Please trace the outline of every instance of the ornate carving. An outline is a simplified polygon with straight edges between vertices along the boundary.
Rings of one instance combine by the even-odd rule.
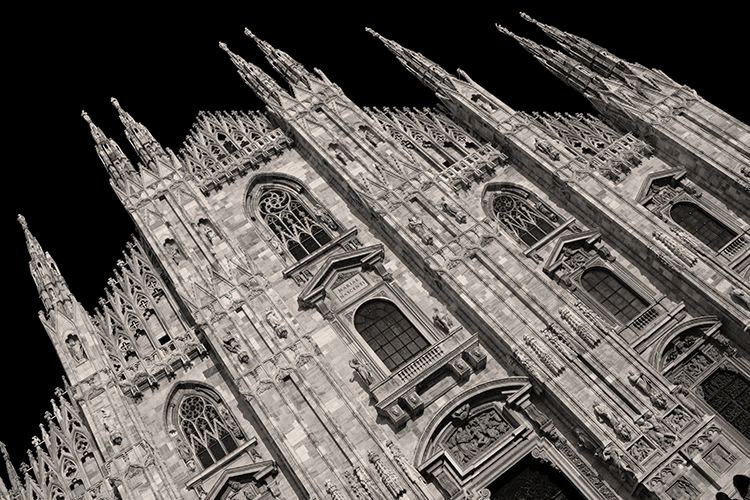
[[[221,239],[216,233],[215,229],[212,223],[208,220],[204,218],[200,218],[197,223],[197,227],[204,235],[210,244],[213,245],[216,241],[220,241]]]
[[[695,404],[690,398],[690,392],[688,388],[683,384],[679,383],[672,392],[681,404],[689,411],[698,417],[702,417],[702,413]]]
[[[629,448],[628,452],[631,457],[638,463],[642,463],[646,458],[648,458],[655,449],[646,439],[640,438]]]
[[[395,499],[397,499],[402,495],[406,494],[406,489],[392,469],[391,469],[384,464],[379,454],[369,451],[368,452],[368,459],[374,466],[380,477],[382,482]]]
[[[480,413],[470,416],[464,424],[456,427],[445,443],[451,454],[462,464],[466,464],[498,440],[512,428],[493,407]]]
[[[593,411],[598,421],[607,425],[612,428],[618,438],[624,441],[630,441],[631,437],[630,429],[601,402],[598,401],[593,404]]]
[[[634,471],[625,453],[621,452],[618,448],[611,446],[601,452],[601,458],[607,463],[609,468],[612,473],[619,477],[622,481],[626,481],[628,477],[634,475]]]
[[[565,457],[588,482],[594,486],[594,487],[605,500],[616,500],[620,498],[611,489],[600,477],[570,446],[567,441],[559,436],[553,439],[555,448]]]
[[[100,409],[100,418],[103,426],[109,435],[110,441],[113,445],[118,446],[122,443],[122,436],[119,430],[119,427],[116,422],[112,414],[109,410],[105,409]]]
[[[71,355],[76,362],[79,363],[87,359],[88,359],[86,354],[77,335],[72,334],[67,337],[65,342]]]
[[[745,306],[743,307],[750,309],[750,294],[744,290],[738,287],[732,287],[729,293],[730,297],[739,301]]]
[[[572,347],[572,341],[567,331],[554,324],[552,324],[540,332],[551,344],[569,360],[573,360],[576,356],[575,350]]]
[[[555,375],[559,375],[565,369],[565,365],[561,362],[542,344],[535,338],[527,334],[524,336],[524,340],[550,371]]]
[[[368,387],[372,385],[374,378],[372,372],[357,359],[356,358],[349,361],[349,366],[354,369],[359,376],[363,383]]]
[[[415,484],[425,482],[421,475],[411,465],[398,446],[393,441],[389,440],[385,445],[389,449],[394,460],[411,482]]]
[[[673,240],[661,232],[655,231],[653,233],[653,237],[660,242],[671,252],[690,267],[692,267],[697,264],[697,258],[691,253],[678,244]]]
[[[712,443],[714,440],[716,435],[721,433],[721,429],[715,425],[711,425],[694,439],[686,448],[686,454],[691,455],[694,453],[704,451],[708,444]]]
[[[599,315],[586,306],[580,301],[575,303],[575,307],[579,310],[584,317],[600,331],[603,333],[608,333],[612,328],[606,324]]]
[[[422,221],[421,218],[416,215],[408,219],[408,225],[410,230],[420,238],[422,242],[426,245],[432,245],[434,240],[432,235],[430,235],[425,225]]]
[[[237,354],[237,358],[240,362],[245,364],[249,363],[249,356],[247,352],[241,349],[241,347],[235,337],[230,334],[222,340],[223,344],[226,350],[232,353]]]
[[[324,208],[320,205],[316,204],[314,208],[312,209],[313,213],[318,220],[329,228],[333,231],[337,231],[340,227],[338,225]]]
[[[697,500],[701,495],[700,491],[685,477],[681,477],[674,482],[666,491],[669,496],[674,500]]]
[[[185,258],[181,251],[173,239],[169,238],[164,241],[163,245],[166,251],[168,256],[172,259],[175,264],[179,265]]]
[[[596,334],[592,331],[590,327],[581,321],[567,308],[560,308],[558,312],[563,320],[565,320],[576,333],[580,337],[591,347],[594,347],[600,340]]]
[[[652,441],[656,443],[665,450],[671,448],[674,444],[676,437],[674,434],[668,432],[663,424],[650,412],[646,412],[634,422],[639,428],[643,434],[648,436]]]
[[[539,380],[541,378],[539,373],[534,366],[529,358],[517,347],[513,347],[512,350],[513,354],[516,359],[526,371],[530,375],[535,379]]]
[[[269,308],[266,312],[266,320],[269,325],[281,340],[287,338],[288,334],[288,330],[286,326],[278,314],[275,309]]]
[[[229,430],[233,435],[233,436],[239,440],[244,440],[244,435],[242,431],[228,410],[223,405],[219,407],[219,412]]]
[[[325,485],[326,491],[330,496],[332,500],[344,500],[347,498],[340,492],[339,492],[338,488],[335,484],[330,481],[332,480],[326,480]]]
[[[551,145],[548,141],[544,139],[540,140],[537,138],[535,138],[535,149],[541,152],[549,157],[553,161],[557,161],[560,159],[560,155]]]

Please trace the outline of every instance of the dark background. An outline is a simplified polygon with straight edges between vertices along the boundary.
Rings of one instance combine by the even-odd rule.
[[[218,1],[200,9],[139,7],[131,4],[86,9],[68,6],[40,7],[6,20],[5,79],[6,111],[3,171],[8,173],[2,219],[5,270],[4,317],[0,379],[4,381],[0,434],[16,466],[27,459],[26,452],[57,386],[61,386],[62,368],[36,313],[42,306],[27,266],[29,259],[16,215],[23,213],[33,234],[56,261],[75,297],[92,312],[134,227],[109,185],[107,175],[97,156],[86,124],[80,116],[82,109],[135,160],[109,97],[113,96],[165,146],[177,151],[199,110],[263,109],[261,103],[243,82],[218,42],[277,77],[252,40],[243,35],[244,26],[311,69],[317,66],[359,106],[433,106],[438,100],[400,65],[378,40],[364,32],[367,26],[413,50],[419,51],[452,73],[458,67],[515,110],[593,112],[587,101],[550,74],[514,41],[498,32],[493,23],[500,23],[516,33],[555,48],[541,30],[517,16],[520,9],[541,21],[593,41],[625,60],[660,69],[676,81],[696,89],[700,96],[746,123],[750,121],[747,97],[747,27],[739,11],[670,10],[650,11],[559,2],[556,8],[502,1],[489,8],[465,1],[446,10],[433,2],[429,7],[403,9],[404,5],[367,2],[302,7],[278,1],[259,10],[252,1],[233,6]]]

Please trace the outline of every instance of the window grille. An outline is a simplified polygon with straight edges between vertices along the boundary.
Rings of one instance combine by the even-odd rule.
[[[355,314],[354,321],[355,327],[362,337],[379,357],[390,371],[394,371],[412,359],[429,346],[428,342],[395,305],[390,302],[382,300],[372,300],[362,305]]]
[[[593,267],[585,271],[581,276],[581,283],[585,291],[587,292],[619,321],[624,324],[629,323],[636,318],[648,307],[648,303],[641,298],[629,287],[608,269],[601,267]]]
[[[547,217],[539,209],[535,207],[527,200],[519,196],[509,193],[503,193],[496,196],[492,201],[492,208],[495,218],[530,247],[542,239],[554,229],[555,225],[548,216],[556,217],[550,212]]]
[[[719,222],[699,206],[693,203],[685,202],[679,202],[672,207],[670,213],[671,218],[680,226],[714,251],[719,251],[738,235]]]
[[[258,200],[258,207],[260,216],[295,260],[299,261],[331,241],[331,237],[323,226],[310,212],[295,194],[287,190],[276,187],[268,187],[260,196]]]
[[[729,371],[719,369],[712,374],[701,384],[705,400],[715,411],[721,415],[746,437],[750,440],[750,384],[738,373],[733,373]]]

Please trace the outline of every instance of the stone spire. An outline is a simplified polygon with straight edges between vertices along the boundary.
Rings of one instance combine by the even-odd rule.
[[[260,39],[256,36],[247,28],[245,28],[244,34],[253,39],[264,54],[266,58],[278,73],[282,75],[287,82],[291,85],[303,85],[310,90],[310,79],[312,76],[302,65],[286,53],[275,48],[265,41]]]
[[[515,34],[497,23],[497,28],[500,32],[513,38],[519,43],[551,72],[567,84],[583,94],[592,91],[596,93],[609,90],[607,83],[600,76],[595,74],[570,57],[560,52],[538,44],[530,40]]]
[[[283,98],[291,99],[287,92],[280,87],[271,77],[258,67],[253,64],[248,62],[228,49],[226,44],[220,42],[219,47],[227,53],[237,68],[239,73],[247,84],[256,94],[260,98],[269,106],[280,106]]]
[[[48,252],[43,251],[37,239],[30,233],[25,218],[21,215],[17,216],[24,232],[27,246],[30,256],[30,271],[47,314],[52,310],[61,307],[69,313],[71,309],[71,304],[72,297],[67,284],[60,273],[56,264]]]
[[[605,49],[585,39],[540,22],[521,12],[520,14],[522,18],[538,26],[552,39],[559,45],[566,54],[597,74],[604,77],[614,77],[626,82],[638,80],[657,91],[662,90],[653,80],[645,75],[645,71],[640,71],[635,67],[627,62],[614,56]]]
[[[3,442],[0,441],[0,452],[2,454],[10,484],[10,498],[19,498],[23,490],[23,486],[19,477],[13,465],[10,460],[6,447]],[[5,484],[1,485],[5,490]]]
[[[152,172],[158,175],[165,174],[164,168],[165,164],[169,168],[169,157],[163,148],[155,139],[148,129],[140,123],[135,121],[130,114],[121,107],[117,99],[113,97],[110,99],[112,103],[118,111],[119,117],[125,128],[125,133],[128,140],[136,152],[142,163]]]
[[[115,186],[124,192],[126,188],[127,181],[138,182],[138,176],[136,171],[132,164],[115,141],[105,136],[99,127],[94,124],[86,112],[82,110],[82,116],[90,127],[92,136],[96,143],[96,151],[102,162],[106,168]]]
[[[447,87],[455,89],[453,81],[455,77],[451,75],[438,65],[425,57],[420,53],[410,50],[391,40],[384,37],[370,28],[366,28],[366,31],[376,37],[385,45],[388,50],[394,54],[402,65],[419,79],[424,84],[433,91],[437,92]]]

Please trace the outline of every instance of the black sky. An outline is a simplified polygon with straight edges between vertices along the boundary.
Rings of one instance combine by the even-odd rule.
[[[438,100],[411,76],[381,44],[364,30],[366,26],[424,55],[452,72],[459,67],[515,110],[592,112],[586,100],[552,76],[514,41],[498,32],[493,23],[501,23],[515,33],[554,47],[539,29],[517,16],[521,9],[540,21],[584,37],[624,59],[658,69],[746,123],[750,122],[746,72],[747,28],[739,11],[649,11],[558,2],[554,8],[535,3],[497,2],[491,8],[468,2],[441,9],[435,1],[421,8],[373,2],[297,6],[291,2],[275,2],[259,11],[255,1],[234,5],[216,2],[199,10],[181,7],[166,11],[117,2],[125,9],[108,6],[85,9],[68,5],[33,9],[6,21],[12,40],[6,41],[6,122],[5,145],[6,199],[2,215],[6,278],[5,308],[0,375],[5,382],[0,440],[5,442],[16,465],[27,459],[25,452],[62,377],[62,368],[36,313],[42,306],[28,270],[28,255],[16,214],[23,213],[32,232],[56,261],[75,297],[92,312],[134,227],[112,191],[81,113],[82,109],[135,160],[109,99],[113,96],[165,146],[178,150],[198,110],[262,109],[262,105],[242,81],[228,57],[218,48],[218,41],[277,77],[253,42],[242,34],[245,27],[310,68],[321,68],[358,106],[433,106]]]

